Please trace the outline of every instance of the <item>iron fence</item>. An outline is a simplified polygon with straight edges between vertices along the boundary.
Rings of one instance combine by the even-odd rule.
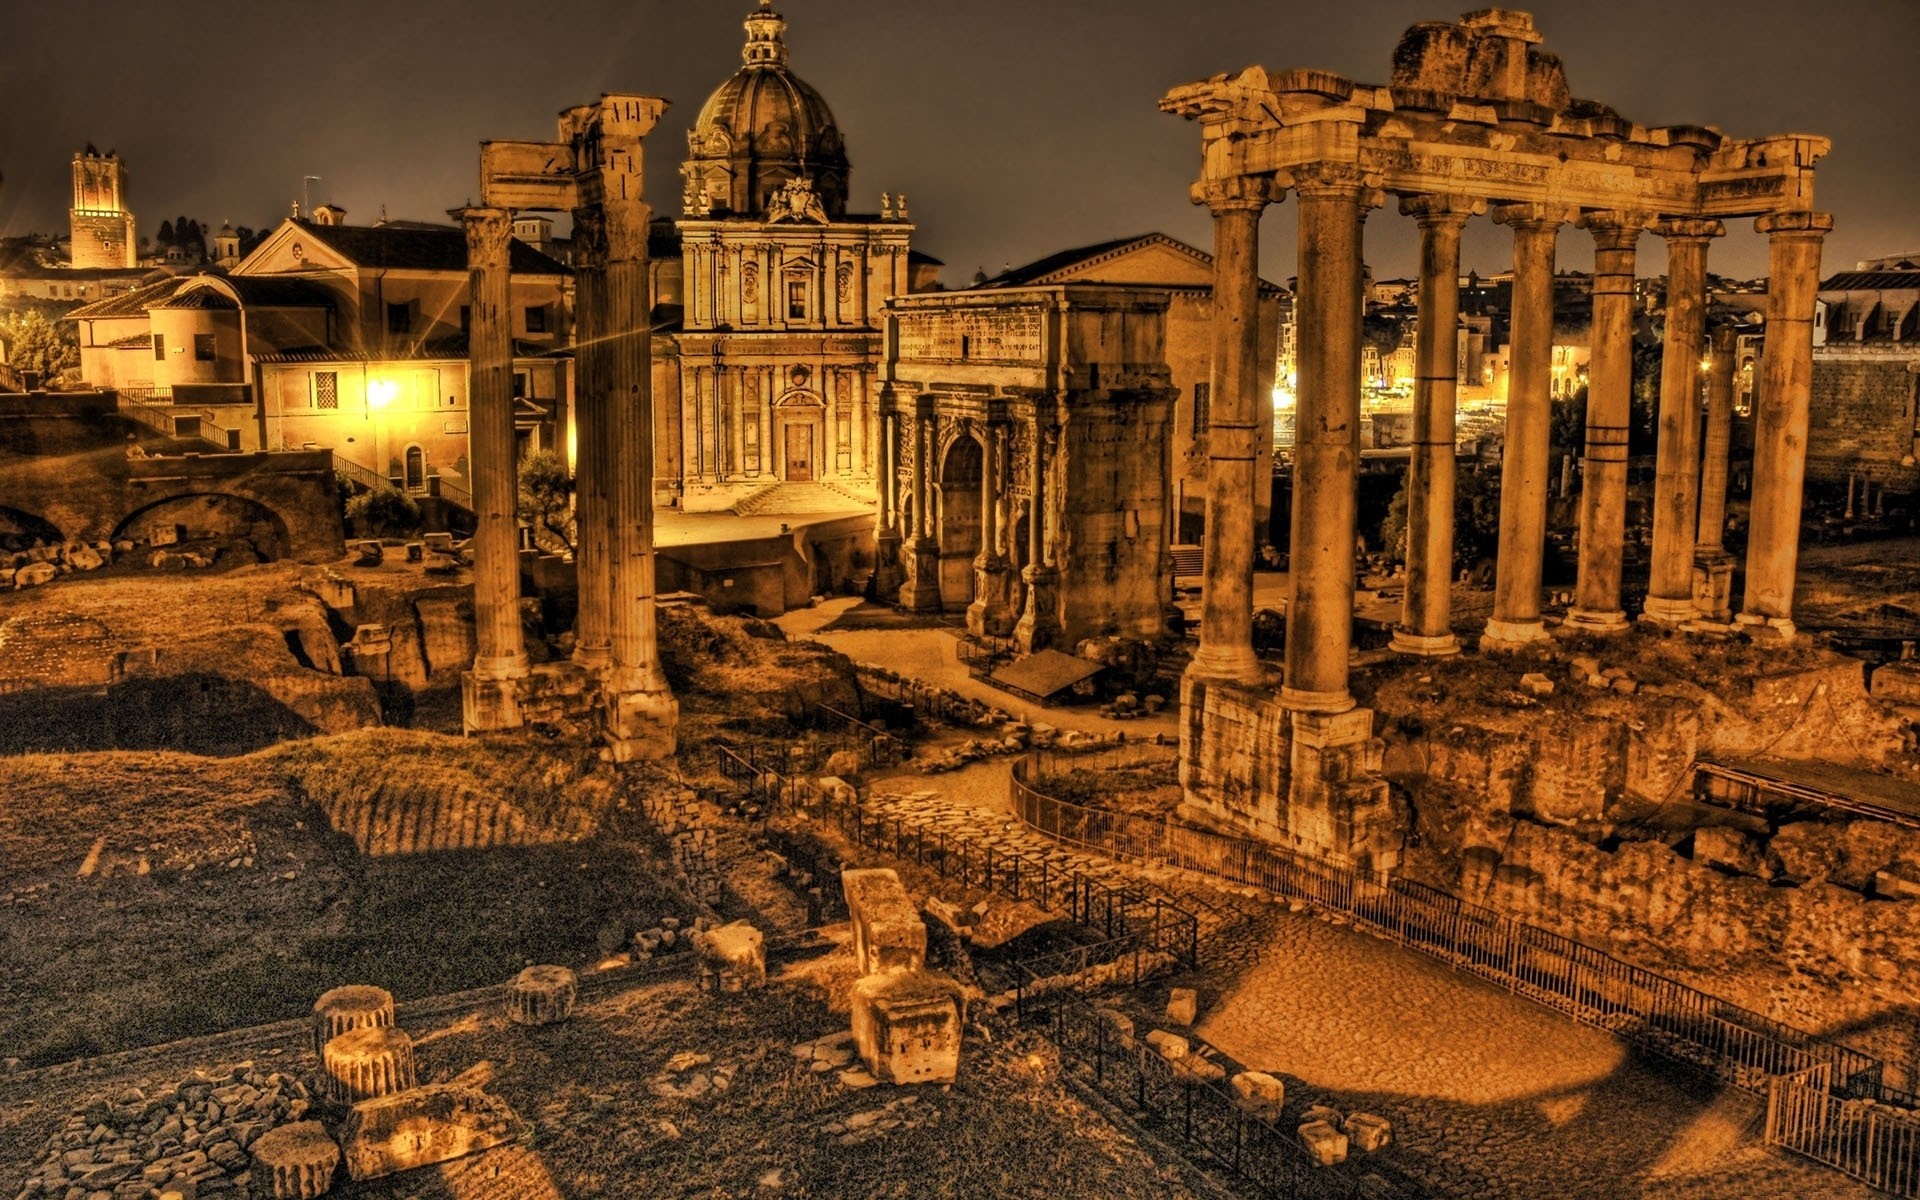
[[[992,706],[944,688],[940,688],[869,663],[855,663],[856,681],[863,693],[907,708],[919,717],[976,727],[992,724],[1002,716]]]
[[[1835,1096],[1830,1065],[1821,1064],[1774,1077],[1769,1084],[1765,1141],[1834,1168],[1896,1197],[1920,1197],[1920,1121],[1910,1112],[1897,1111],[1866,1099],[1842,1099]]]
[[[816,726],[837,739],[843,746],[859,751],[866,765],[874,767],[891,766],[904,757],[906,748],[903,741],[893,734],[829,705],[815,705],[813,712]]]

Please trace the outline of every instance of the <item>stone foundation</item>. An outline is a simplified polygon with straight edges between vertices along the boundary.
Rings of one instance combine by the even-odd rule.
[[[340,1129],[340,1137],[349,1177],[356,1182],[451,1160],[504,1144],[518,1134],[518,1121],[506,1102],[476,1089],[451,1085],[431,1085],[356,1104]]]
[[[858,972],[864,976],[899,971],[919,971],[925,964],[927,942],[926,925],[892,869],[851,869],[842,871],[842,883],[853,934],[853,950]]]

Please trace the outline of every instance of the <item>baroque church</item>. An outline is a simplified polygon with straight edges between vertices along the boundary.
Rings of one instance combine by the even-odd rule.
[[[746,20],[743,65],[707,98],[688,137],[681,218],[677,220],[680,284],[677,296],[667,273],[656,274],[655,401],[660,423],[656,460],[660,502],[696,512],[728,510],[776,485],[803,485],[754,504],[757,511],[780,511],[783,503],[806,505],[806,492],[825,491],[864,502],[873,501],[880,446],[876,376],[883,353],[883,310],[889,298],[929,287],[940,263],[911,251],[907,199],[882,194],[879,212],[849,213],[850,167],[845,141],[823,96],[788,69],[785,19],[764,0]]]

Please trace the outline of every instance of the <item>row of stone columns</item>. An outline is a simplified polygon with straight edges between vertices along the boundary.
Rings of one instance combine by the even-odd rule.
[[[1706,246],[1725,230],[1719,221],[1687,218],[1653,221],[1649,213],[1593,210],[1579,219],[1595,240],[1592,344],[1576,595],[1566,623],[1583,632],[1613,633],[1628,627],[1621,595],[1632,377],[1633,292],[1638,236],[1648,227],[1667,243],[1669,292],[1661,393],[1652,583],[1643,618],[1666,625],[1726,615],[1697,603],[1697,579],[1719,568],[1731,402],[1732,336],[1717,340],[1711,367],[1703,469],[1696,366],[1705,350]],[[1374,195],[1356,169],[1325,164],[1294,175],[1300,205],[1295,482],[1283,705],[1301,713],[1337,713],[1353,706],[1348,684],[1354,576],[1361,325],[1361,226]],[[1201,642],[1189,673],[1194,680],[1249,685],[1262,682],[1251,639],[1252,527],[1258,220],[1275,187],[1263,179],[1238,177],[1195,187],[1213,215],[1215,264],[1212,403]],[[1547,639],[1540,598],[1549,478],[1554,260],[1558,231],[1572,214],[1553,205],[1497,205],[1492,218],[1513,230],[1512,348],[1494,606],[1482,646],[1514,649]],[[1459,650],[1449,622],[1453,547],[1455,358],[1460,231],[1482,203],[1465,197],[1417,195],[1401,201],[1422,231],[1413,453],[1408,486],[1409,583],[1394,648],[1410,654],[1441,655]],[[1825,214],[1791,213],[1760,218],[1756,228],[1770,236],[1771,277],[1743,621],[1789,631],[1811,371],[1811,323],[1821,238],[1832,222]]]

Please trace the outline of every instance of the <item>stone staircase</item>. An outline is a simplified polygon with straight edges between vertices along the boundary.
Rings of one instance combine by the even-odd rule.
[[[767,487],[736,503],[732,509],[735,515],[783,515],[852,514],[872,511],[872,502],[834,483],[822,482],[786,482]]]

